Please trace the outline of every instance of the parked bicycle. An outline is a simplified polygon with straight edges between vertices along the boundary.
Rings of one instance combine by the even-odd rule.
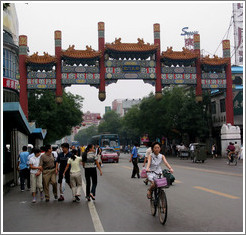
[[[167,217],[168,206],[167,205],[167,200],[166,195],[164,189],[169,187],[167,180],[165,177],[163,179],[162,174],[158,174],[154,171],[148,171],[154,173],[159,176],[157,177],[159,178],[155,179],[155,187],[152,193],[150,201],[151,213],[154,217],[156,215],[157,209],[158,207],[158,211],[159,219],[160,223],[164,225],[166,223]]]

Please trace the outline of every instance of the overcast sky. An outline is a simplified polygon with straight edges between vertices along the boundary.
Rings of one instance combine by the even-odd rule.
[[[199,1],[185,2],[152,2],[141,1],[135,2],[88,2],[84,1],[54,2],[27,2],[16,2],[16,9],[19,22],[19,35],[27,35],[30,55],[38,51],[41,56],[43,52],[47,52],[51,55],[55,55],[54,38],[54,30],[62,30],[62,49],[66,49],[71,45],[75,45],[75,49],[81,50],[85,50],[87,45],[92,46],[93,50],[98,50],[98,22],[103,21],[105,24],[105,43],[110,42],[114,42],[115,38],[121,37],[121,42],[132,43],[136,43],[138,38],[143,38],[145,42],[152,44],[154,41],[153,24],[160,23],[161,51],[165,51],[168,47],[172,46],[174,50],[182,51],[184,44],[184,37],[180,35],[183,27],[189,27],[188,31],[198,31],[200,35],[200,47],[205,50],[206,54],[211,53],[222,57],[222,45],[220,44],[227,31],[230,24],[232,13],[232,2],[203,2]],[[148,84],[145,84],[142,80],[138,81],[129,80],[121,81],[106,87],[106,100],[102,103],[98,98],[98,90],[94,87],[87,85],[74,85],[65,89],[75,94],[78,94],[84,97],[83,108],[83,112],[89,111],[104,114],[105,106],[111,106],[114,99],[138,99],[148,95],[151,91],[155,92],[155,88]],[[234,44],[233,33],[233,26],[228,37],[231,41],[231,48]]]

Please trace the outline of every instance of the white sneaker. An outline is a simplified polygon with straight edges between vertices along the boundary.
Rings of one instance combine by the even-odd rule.
[[[34,197],[32,201],[32,203],[36,203],[36,197]]]

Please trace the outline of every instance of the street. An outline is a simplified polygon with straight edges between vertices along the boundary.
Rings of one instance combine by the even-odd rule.
[[[226,159],[222,158],[214,159],[209,158],[203,163],[194,163],[190,160],[181,160],[176,157],[167,157],[168,161],[174,170],[175,181],[170,188],[165,189],[168,203],[168,215],[166,225],[161,225],[157,215],[155,217],[150,214],[150,208],[149,201],[146,196],[148,186],[143,183],[143,179],[131,178],[132,165],[129,161],[129,154],[121,154],[119,163],[105,163],[102,168],[103,174],[101,177],[98,172],[98,184],[96,194],[96,201],[87,202],[84,195],[85,187],[84,170],[82,170],[83,180],[83,189],[80,203],[73,203],[70,187],[66,186],[65,197],[65,201],[61,202],[54,200],[51,190],[51,198],[50,202],[41,201],[38,197],[37,203],[32,203],[32,197],[29,191],[21,192],[19,186],[11,188],[10,191],[3,196],[3,232],[124,232],[235,232],[243,232],[244,228],[243,224],[244,220],[243,215],[244,201],[243,160],[239,161],[237,166],[230,166],[226,164]],[[142,169],[142,163],[139,163],[139,168]]]

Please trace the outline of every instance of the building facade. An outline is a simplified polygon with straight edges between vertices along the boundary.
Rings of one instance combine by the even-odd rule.
[[[122,117],[127,113],[130,108],[132,108],[132,106],[140,104],[141,100],[142,99],[117,99],[112,102],[112,110],[113,110],[117,113]]]
[[[39,147],[43,145],[43,140],[46,135],[46,130],[40,128],[36,128],[35,122],[29,123],[27,118],[23,111],[19,101],[19,93],[20,89],[19,80],[19,40],[18,42],[19,35],[18,20],[14,3],[10,3],[8,7],[3,10],[3,29],[2,33],[3,41],[3,65],[2,70],[3,78],[2,82],[3,88],[3,103],[2,107],[3,115],[3,149],[2,147],[3,181],[4,191],[8,188],[7,186],[14,183],[16,185],[18,181],[17,163],[19,154],[21,152],[23,145],[27,146],[31,144],[36,147]]]

